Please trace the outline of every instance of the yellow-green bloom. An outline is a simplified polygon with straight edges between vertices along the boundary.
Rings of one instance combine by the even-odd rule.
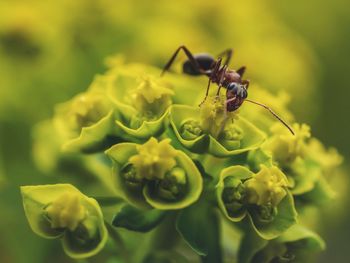
[[[171,87],[168,83],[159,77],[160,70],[156,68],[144,65],[134,64],[124,64],[120,62],[114,62],[112,68],[104,75],[107,81],[107,87],[106,92],[108,97],[115,105],[118,111],[118,118],[114,119],[120,137],[129,141],[144,142],[153,136],[158,136],[166,130],[168,123],[167,119],[169,106],[172,104],[172,97],[174,93]]]
[[[286,196],[287,192],[286,187],[288,186],[288,182],[286,177],[277,167],[273,167],[269,168],[263,165],[262,164],[261,170],[250,179],[246,180],[244,184],[246,188],[247,192],[247,202],[251,204],[255,204],[260,206],[267,205],[271,205],[274,207],[278,205],[282,199]]]
[[[295,135],[290,134],[281,124],[275,124],[271,129],[273,136],[264,144],[263,149],[272,153],[273,158],[282,166],[290,164],[299,156],[304,157],[306,150],[306,139],[310,138],[310,127],[305,124],[294,124],[293,127]]]
[[[165,173],[175,166],[176,162],[175,157],[177,156],[177,152],[170,144],[170,140],[168,139],[158,142],[153,136],[149,141],[142,145],[137,145],[136,147],[138,154],[130,157],[129,162],[134,165],[138,177],[142,177],[149,180],[156,179],[164,179]]]
[[[326,149],[324,145],[317,139],[315,138],[311,138],[309,142],[307,150],[307,154],[312,157],[312,159],[316,161],[322,166],[326,173],[327,172],[331,172],[331,170],[339,166],[340,166],[344,159],[338,152],[335,148]]]
[[[159,142],[156,138],[151,138],[147,143],[139,145],[132,143],[124,143],[116,144],[105,152],[113,160],[113,174],[116,181],[116,186],[122,197],[132,205],[141,208],[146,208],[153,207],[162,210],[180,209],[188,206],[198,200],[203,188],[203,184],[201,175],[191,158],[181,151],[177,150],[170,145],[170,140],[166,139]]]
[[[219,180],[216,191],[218,204],[222,212],[230,221],[235,222],[241,221],[247,216],[251,226],[259,236],[265,239],[273,239],[280,235],[290,227],[296,223],[296,218],[297,214],[294,205],[293,197],[287,188],[288,184],[286,177],[277,167],[273,167],[269,168],[265,166],[261,166],[261,171],[255,174],[247,168],[243,166],[238,165],[226,168],[221,171]]]
[[[92,256],[98,253],[104,246],[107,240],[108,236],[99,204],[93,199],[86,196],[73,186],[69,184],[58,184],[54,185],[22,186],[21,189],[25,213],[32,230],[37,234],[45,238],[61,238],[63,247],[67,255],[74,258],[84,258]]]
[[[73,152],[95,152],[104,149],[108,140],[115,140],[119,138],[120,132],[115,123],[115,119],[118,118],[118,112],[106,93],[106,88],[108,77],[106,76],[97,76],[92,83],[87,91],[76,96],[71,100],[57,106],[55,115],[53,121],[58,132],[62,138],[63,142],[62,146],[63,150]]]

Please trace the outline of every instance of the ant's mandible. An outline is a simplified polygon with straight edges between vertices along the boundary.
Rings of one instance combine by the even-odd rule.
[[[202,75],[206,75],[209,79],[206,92],[204,99],[200,105],[204,103],[208,96],[211,83],[215,83],[219,86],[216,94],[218,97],[223,86],[226,90],[226,105],[227,111],[232,112],[238,109],[242,104],[245,101],[258,105],[266,109],[286,127],[294,135],[293,129],[280,117],[270,108],[264,104],[247,99],[248,94],[247,90],[249,86],[249,80],[243,80],[242,77],[247,67],[240,67],[237,71],[228,68],[228,65],[231,59],[233,53],[233,49],[227,49],[218,55],[218,59],[214,59],[214,57],[209,54],[203,53],[193,55],[186,46],[182,46],[178,47],[168,62],[164,67],[161,76],[167,71],[169,70],[180,50],[183,50],[188,59],[183,63],[183,73],[194,76]]]

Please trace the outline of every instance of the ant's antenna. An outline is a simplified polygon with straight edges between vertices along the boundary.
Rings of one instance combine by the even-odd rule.
[[[292,128],[280,117],[275,113],[272,109],[265,105],[251,100],[250,99],[246,99],[244,100],[254,104],[258,105],[266,109],[285,126],[286,126],[293,135],[295,135],[295,134]]]

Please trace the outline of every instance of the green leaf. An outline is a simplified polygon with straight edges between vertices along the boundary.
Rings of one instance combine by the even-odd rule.
[[[181,211],[177,219],[176,224],[176,228],[177,230],[189,246],[198,254],[202,257],[202,262],[214,262],[218,263],[222,262],[222,258],[220,245],[219,226],[219,221],[218,216],[213,209],[208,204],[204,202],[200,202],[193,205]]]
[[[279,242],[284,242],[288,243],[295,242],[303,240],[307,241],[303,243],[303,250],[311,252],[324,250],[326,246],[325,243],[320,236],[307,228],[301,225],[294,225],[287,231],[281,236],[278,239]]]
[[[156,251],[146,256],[146,258],[141,262],[144,263],[189,263],[189,261],[182,255],[174,251]]]
[[[125,228],[129,230],[141,232],[148,232],[159,224],[165,216],[165,213],[166,212],[154,209],[148,210],[140,210],[136,208],[129,205],[125,205],[114,217],[112,222],[112,226]]]
[[[240,244],[239,250],[238,253],[238,262],[241,263],[248,263],[252,262],[252,260],[255,254],[262,249],[268,244],[268,241],[263,239],[259,236],[256,233],[253,229],[244,228],[244,235]]]

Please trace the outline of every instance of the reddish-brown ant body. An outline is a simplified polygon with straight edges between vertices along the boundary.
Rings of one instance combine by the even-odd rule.
[[[265,108],[276,118],[289,129],[290,132],[294,135],[293,129],[269,107],[263,104],[247,99],[248,94],[249,80],[242,80],[246,67],[241,67],[237,70],[229,69],[228,65],[231,59],[233,53],[233,49],[228,49],[218,55],[218,60],[209,54],[204,53],[192,55],[188,48],[183,45],[176,49],[176,50],[168,62],[164,67],[161,75],[168,71],[175,60],[180,50],[183,50],[188,59],[183,63],[183,73],[194,76],[205,75],[209,78],[205,97],[203,101],[200,105],[207,99],[209,92],[210,84],[215,82],[218,86],[217,95],[218,97],[223,86],[226,90],[226,105],[227,111],[232,112],[238,109],[244,101],[247,101]],[[223,63],[223,58],[225,59]]]

